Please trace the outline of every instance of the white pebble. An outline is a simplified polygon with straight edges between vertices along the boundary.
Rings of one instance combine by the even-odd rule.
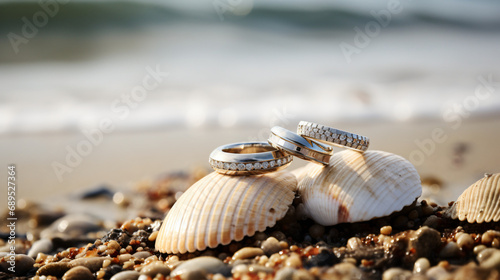
[[[431,266],[429,260],[426,258],[418,258],[414,265],[413,273],[420,274],[424,274],[430,267]]]

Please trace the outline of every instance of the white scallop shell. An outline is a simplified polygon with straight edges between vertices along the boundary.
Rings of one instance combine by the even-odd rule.
[[[461,194],[457,200],[445,213],[446,216],[455,219],[457,219],[471,223],[496,222],[500,220],[500,172],[492,175],[487,175],[469,187]]]
[[[422,189],[419,175],[413,165],[402,157],[384,151],[368,151],[364,153],[348,150],[344,150],[333,155],[328,166],[324,167],[314,164],[309,164],[307,172],[302,171],[296,172],[299,176],[298,190],[303,202],[306,214],[320,224],[325,225],[333,225],[346,222],[356,222],[369,220],[378,217],[386,216],[412,203],[421,195]]]
[[[241,240],[246,236],[252,236],[258,231],[263,231],[268,227],[274,226],[275,222],[284,217],[294,198],[297,185],[296,177],[288,172],[275,172],[262,175],[244,176],[234,176],[224,175],[213,172],[196,182],[181,196],[168,213],[161,227],[156,240],[156,249],[164,253],[185,253],[228,244],[233,240],[237,241]]]

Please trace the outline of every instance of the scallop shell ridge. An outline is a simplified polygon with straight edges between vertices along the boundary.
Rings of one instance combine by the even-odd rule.
[[[446,212],[446,216],[453,219],[457,219],[471,223],[496,222],[500,221],[500,172],[492,175],[490,174],[479,180],[464,191],[457,200]]]
[[[356,222],[369,220],[374,218],[386,216],[414,202],[421,194],[422,190],[419,176],[413,165],[402,157],[382,151],[368,151],[364,153],[346,150],[333,155],[328,166],[309,165],[307,172],[302,171],[298,173],[299,181],[298,189],[303,201],[306,214],[322,225],[333,225],[346,222]]]
[[[204,250],[208,247],[213,248],[220,244],[225,245],[234,240],[238,241],[274,225],[276,221],[284,217],[293,200],[297,184],[295,176],[285,171],[261,175],[245,176],[232,176],[224,175],[213,172],[201,179],[189,188],[176,202],[165,218],[157,237],[155,248],[163,253],[184,253]]]

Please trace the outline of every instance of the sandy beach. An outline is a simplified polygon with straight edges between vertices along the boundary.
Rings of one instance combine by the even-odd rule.
[[[224,144],[252,140],[266,141],[256,136],[271,128],[225,129],[202,129],[192,130],[176,130],[165,132],[112,133],[106,135],[98,146],[94,146],[87,156],[82,157],[81,163],[73,168],[71,172],[63,172],[60,181],[52,164],[56,162],[66,165],[67,147],[74,150],[79,142],[86,139],[82,134],[13,136],[0,138],[0,144],[4,149],[1,165],[6,166],[10,163],[15,163],[18,170],[18,197],[38,201],[44,201],[51,198],[78,192],[101,185],[107,185],[115,189],[129,189],[141,180],[154,180],[157,176],[168,172],[192,170],[196,168],[204,168],[208,170],[208,156],[213,149]],[[435,195],[441,203],[455,200],[462,191],[485,173],[495,173],[499,165],[498,155],[491,150],[500,139],[496,129],[498,125],[498,119],[473,121],[465,121],[459,129],[455,130],[445,122],[432,124],[426,123],[363,124],[336,124],[336,127],[370,136],[371,140],[370,149],[388,151],[412,160],[422,178],[434,178],[442,182],[442,189]],[[418,145],[414,142],[429,143],[423,139],[432,139],[433,131],[436,127],[444,131],[444,142],[433,142],[435,146],[432,152],[432,144]],[[289,168],[293,169],[305,165],[305,161],[296,159]],[[423,160],[414,152],[421,151],[424,156]]]

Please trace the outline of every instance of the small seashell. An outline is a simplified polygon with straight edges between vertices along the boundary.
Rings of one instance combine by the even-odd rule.
[[[161,227],[156,240],[156,249],[163,253],[183,253],[206,249],[207,247],[214,248],[220,244],[227,245],[233,240],[240,241],[246,236],[252,236],[258,231],[263,231],[268,227],[274,226],[275,222],[284,217],[294,198],[297,182],[295,176],[287,172],[277,172],[260,175],[242,176],[232,176],[224,175],[213,172],[197,182],[183,194],[168,213]]]
[[[453,219],[457,219],[471,223],[496,222],[500,221],[500,172],[492,175],[488,174],[465,190],[459,197],[455,203],[445,212],[445,216]]]
[[[319,224],[327,226],[347,222],[353,222],[366,221],[374,218],[386,216],[414,202],[421,194],[422,190],[418,173],[412,164],[402,157],[384,151],[368,151],[364,153],[346,150],[333,155],[328,166],[324,167],[314,164],[308,164],[307,171],[299,170],[295,172],[299,177],[298,189],[303,201],[305,213]]]

